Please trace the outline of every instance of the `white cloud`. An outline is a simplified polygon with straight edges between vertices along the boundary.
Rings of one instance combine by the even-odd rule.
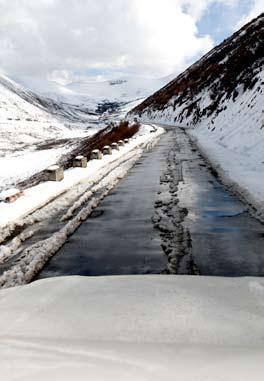
[[[56,77],[61,72],[63,77],[67,77],[70,72],[83,72],[90,69],[111,70],[153,75],[165,75],[171,72],[181,70],[193,57],[203,54],[213,46],[213,42],[210,36],[199,36],[196,24],[209,5],[213,2],[220,2],[231,5],[238,0],[87,0],[0,0],[0,66],[7,72],[15,76],[32,75],[52,76],[54,71]]]
[[[245,24],[252,20],[252,19],[256,17],[263,12],[264,12],[264,0],[253,0],[251,8],[248,14],[243,16],[241,20],[239,22],[237,26],[236,24],[236,29],[241,27]]]

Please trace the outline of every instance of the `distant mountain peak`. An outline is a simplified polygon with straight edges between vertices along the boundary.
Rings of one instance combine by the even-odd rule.
[[[112,80],[108,81],[111,86],[124,84],[125,82],[126,84],[127,80],[119,79],[115,80]]]

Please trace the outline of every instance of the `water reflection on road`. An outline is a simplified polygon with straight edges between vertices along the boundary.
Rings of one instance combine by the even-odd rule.
[[[51,260],[40,273],[39,278],[61,275],[77,274],[82,275],[107,275],[160,273],[166,268],[167,260],[161,247],[162,240],[158,230],[154,229],[151,219],[153,215],[155,201],[162,190],[160,178],[168,166],[167,158],[169,150],[177,150],[177,159],[181,166],[182,180],[178,187],[179,205],[189,211],[183,223],[191,238],[191,255],[200,275],[240,276],[244,275],[259,276],[264,275],[264,255],[263,251],[264,237],[263,225],[248,214],[246,206],[242,203],[223,186],[208,168],[204,160],[183,131],[176,129],[167,132],[161,139],[157,146],[144,154],[140,161],[106,198],[97,209]],[[183,256],[179,262],[176,273],[181,274],[189,274],[188,263],[190,256]],[[177,140],[176,147],[172,138]]]

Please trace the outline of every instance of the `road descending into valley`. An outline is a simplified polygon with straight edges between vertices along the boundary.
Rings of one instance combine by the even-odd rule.
[[[264,226],[250,215],[246,206],[234,195],[229,192],[219,181],[183,130],[176,128],[169,128],[155,147],[145,152],[138,162],[101,203],[42,270],[39,274],[38,278],[68,275],[105,275],[163,273],[227,276],[264,276]]]

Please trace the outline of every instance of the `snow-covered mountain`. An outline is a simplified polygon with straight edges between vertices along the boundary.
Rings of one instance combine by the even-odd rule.
[[[133,101],[137,99],[142,99],[147,97],[166,83],[163,79],[155,79],[140,77],[124,77],[124,78],[115,80],[103,81],[97,82],[85,81],[70,83],[69,85],[65,86],[76,93],[84,95],[90,98],[94,99],[99,102],[105,100],[115,102],[128,102]]]
[[[194,127],[209,134],[212,139],[220,141],[230,147],[236,148],[242,144],[242,138],[247,150],[253,149],[252,132],[254,131],[256,142],[263,137],[262,128],[264,99],[263,95],[264,31],[264,13],[211,51],[166,86],[147,99],[131,111],[131,115],[137,115],[142,119],[156,121],[183,126]],[[239,135],[239,142],[236,140]]]
[[[264,14],[262,13],[259,17],[253,20],[216,47],[163,88],[155,93],[131,111],[127,116],[132,117],[137,117],[145,121],[154,121],[177,126],[188,127],[189,133],[195,137],[202,150],[218,168],[226,180],[239,189],[241,194],[258,207],[264,209],[261,205],[264,200],[263,178],[264,174],[264,161],[263,157],[264,147]]]
[[[34,94],[27,91],[24,88],[2,75],[0,78],[0,122],[1,126],[0,131],[0,156],[3,156],[6,152],[20,150],[23,146],[32,144],[39,141],[52,138],[56,139],[63,136],[67,132],[67,128],[57,119],[43,106],[41,104],[39,99]]]
[[[132,108],[135,104],[142,102],[143,100],[168,82],[167,78],[160,78],[156,79],[151,78],[122,76],[122,78],[101,81],[86,79],[62,85],[56,82],[35,78],[27,78],[21,79],[22,83],[36,93],[46,98],[54,100],[57,103],[71,105],[72,108],[76,109],[76,107],[82,108],[86,107],[91,112],[101,114],[108,110],[111,113],[116,111],[120,108],[127,106],[127,111]]]
[[[25,119],[29,122],[29,119],[37,121],[51,121],[69,126],[73,124],[88,123],[98,119],[97,114],[90,110],[89,105],[78,103],[80,104],[73,104],[43,96],[27,89],[4,75],[0,75],[0,93],[2,106],[0,116],[1,120],[16,121]]]
[[[0,157],[12,147],[12,151],[21,149],[21,146],[48,139],[64,138],[72,134],[72,130],[84,125],[87,126],[98,119],[98,115],[90,111],[89,107],[85,105],[74,105],[61,102],[35,94],[10,79],[4,75],[0,75],[0,121],[1,125],[0,132]]]

